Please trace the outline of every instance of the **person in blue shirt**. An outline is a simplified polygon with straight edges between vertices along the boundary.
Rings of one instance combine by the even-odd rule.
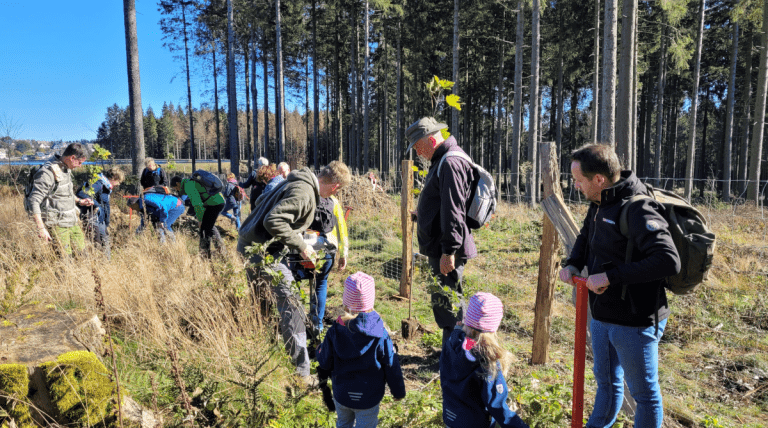
[[[141,219],[141,224],[137,230],[137,233],[141,233],[144,228],[144,207],[146,204],[146,211],[150,221],[158,232],[160,236],[160,242],[164,244],[166,232],[172,241],[176,239],[173,231],[172,226],[179,216],[185,212],[185,205],[180,198],[170,194],[154,193],[148,192],[144,194],[144,199],[138,197],[128,198],[128,206],[132,209],[140,213]]]
[[[503,305],[497,297],[489,293],[479,292],[470,298],[463,322],[459,322],[444,345],[440,357],[440,378],[443,395],[443,421],[449,428],[487,428],[499,426],[503,428],[529,428],[527,424],[514,412],[506,404],[508,389],[504,374],[507,369],[511,355],[499,343],[496,332],[503,316]]]
[[[109,232],[108,231],[110,220],[110,196],[115,189],[124,181],[124,173],[118,168],[112,168],[102,173],[98,174],[98,179],[93,183],[84,183],[77,192],[77,197],[84,199],[89,198],[93,200],[93,206],[81,207],[81,218],[85,226],[85,235],[101,248],[108,258],[111,256]]]
[[[328,331],[323,342],[316,352],[318,364],[318,373],[321,377],[329,372],[332,378],[334,402],[337,414],[337,428],[366,427],[376,427],[378,422],[379,405],[385,392],[385,384],[389,385],[390,390],[396,401],[404,398],[406,394],[403,376],[398,357],[381,317],[373,308],[375,297],[375,284],[373,278],[361,271],[349,276],[344,282],[343,303],[346,313],[338,319]]]

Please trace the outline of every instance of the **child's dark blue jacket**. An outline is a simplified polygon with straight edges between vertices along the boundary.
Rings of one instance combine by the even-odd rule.
[[[382,320],[377,312],[373,311],[368,313],[361,313],[345,325],[339,318],[328,331],[316,354],[320,368],[331,371],[334,397],[341,405],[354,409],[369,409],[379,404],[383,397],[386,382],[394,398],[402,398],[406,395],[404,381],[398,357]]]
[[[458,326],[452,333],[448,341],[444,344],[440,358],[440,377],[443,394],[443,421],[449,427],[476,428],[488,428],[497,423],[503,428],[528,428],[527,424],[514,412],[510,410],[506,403],[508,392],[506,381],[500,370],[494,380],[487,377],[476,354],[464,349],[465,332]]]
[[[160,222],[165,223],[171,210],[176,207],[183,204],[179,198],[173,195],[168,195],[156,193],[145,193],[144,198],[146,205],[147,214],[156,218]],[[143,210],[143,205],[140,198],[139,203],[140,210]]]
[[[77,193],[78,198],[89,198],[93,200],[94,204],[93,206],[98,208],[98,223],[104,223],[108,228],[110,220],[110,195],[112,190],[112,186],[108,180],[104,175],[99,174],[99,179],[90,186],[86,181],[80,188]],[[89,194],[92,189],[93,195]],[[91,209],[89,206],[87,209]]]

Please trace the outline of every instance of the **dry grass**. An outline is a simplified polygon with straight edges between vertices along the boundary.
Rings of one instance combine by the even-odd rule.
[[[234,250],[234,232],[228,220],[218,222],[228,241],[225,256],[208,262],[198,257],[194,221],[180,219],[178,242],[161,246],[150,233],[135,237],[124,213],[113,213],[113,259],[108,261],[96,251],[75,260],[59,257],[37,239],[17,193],[0,186],[0,281],[14,285],[15,300],[32,299],[54,302],[61,307],[80,307],[94,310],[92,267],[100,275],[109,319],[119,328],[118,362],[128,385],[143,372],[155,372],[169,365],[165,353],[171,343],[178,349],[184,368],[205,367],[205,378],[222,383],[217,396],[242,394],[229,380],[246,384],[255,377],[245,372],[257,357],[273,352],[274,329],[264,330],[254,317],[250,300],[236,295],[246,287],[242,260]],[[692,296],[670,298],[673,312],[661,345],[661,380],[668,416],[665,427],[698,426],[706,415],[716,417],[722,426],[762,427],[768,407],[768,293],[768,257],[765,244],[766,224],[762,210],[752,207],[709,207],[702,207],[720,240],[709,283]],[[542,210],[502,203],[492,224],[475,233],[480,256],[467,265],[465,295],[481,290],[495,293],[505,302],[505,316],[501,329],[504,342],[517,357],[508,379],[514,388],[532,383],[571,385],[574,310],[570,303],[571,288],[558,284],[552,311],[550,362],[545,366],[530,366]],[[342,204],[353,208],[350,219],[351,249],[348,272],[362,270],[374,274],[379,291],[376,307],[393,331],[408,314],[407,303],[392,297],[397,294],[398,280],[375,271],[397,254],[400,234],[398,197],[372,189],[366,178],[357,177],[339,196]],[[415,342],[404,342],[398,338],[409,394],[432,390],[437,361],[436,348]],[[276,357],[265,368],[278,370],[260,389],[262,400],[274,400],[292,386],[290,365]],[[413,312],[428,330],[437,330],[431,315],[423,266],[418,268],[414,287]],[[333,273],[329,284],[328,313],[340,304],[342,274]],[[382,418],[393,418],[393,412],[403,410],[389,401],[382,408]],[[587,369],[587,410],[594,395],[594,383]],[[580,224],[587,205],[572,205],[575,219]],[[440,408],[424,408],[424,417],[433,417]],[[172,401],[162,407],[167,411],[175,406]]]

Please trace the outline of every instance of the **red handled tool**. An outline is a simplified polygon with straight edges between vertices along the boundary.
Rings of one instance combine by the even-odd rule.
[[[574,355],[574,375],[572,396],[573,398],[571,428],[583,428],[584,386],[585,360],[587,314],[588,308],[588,289],[586,286],[587,279],[582,277],[574,276],[571,278],[577,287],[576,294],[576,315],[575,332]]]

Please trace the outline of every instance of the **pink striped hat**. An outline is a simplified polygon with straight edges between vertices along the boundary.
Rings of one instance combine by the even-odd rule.
[[[370,276],[362,272],[357,272],[347,277],[344,284],[343,301],[343,305],[352,311],[361,312],[367,311],[373,309],[375,297],[375,286],[374,279]]]
[[[503,314],[503,305],[499,298],[489,293],[483,292],[478,292],[470,298],[467,310],[464,316],[464,324],[482,332],[496,332],[500,324]]]

